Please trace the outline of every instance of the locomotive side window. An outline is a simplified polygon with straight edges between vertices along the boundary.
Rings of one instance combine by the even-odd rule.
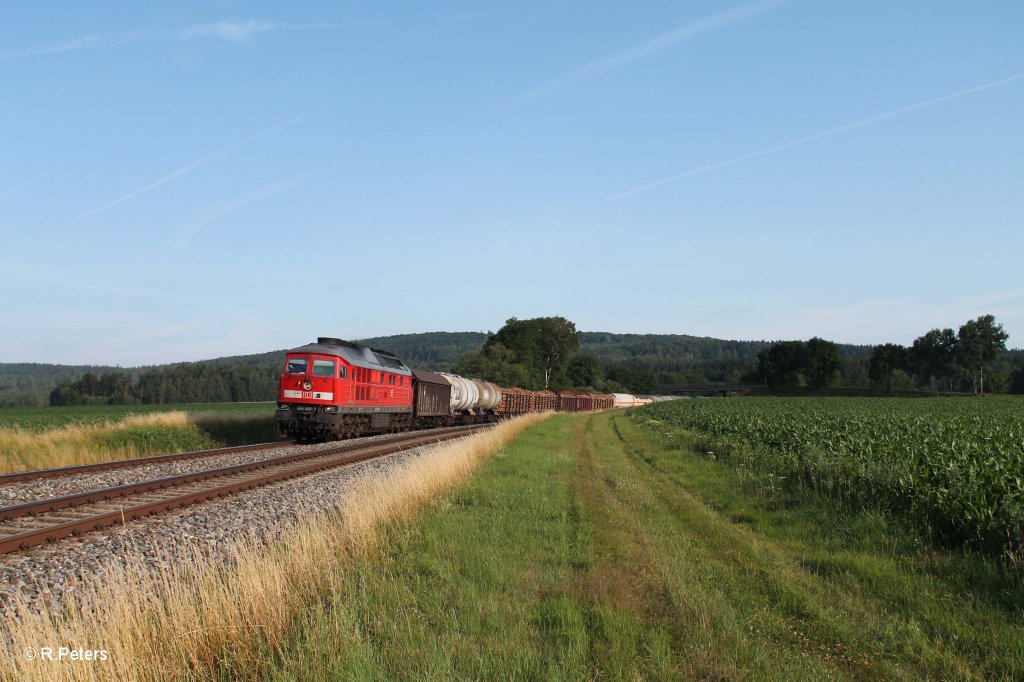
[[[318,359],[313,362],[313,372],[314,376],[332,377],[336,374],[335,365],[334,361]]]
[[[339,376],[342,380],[347,378],[347,371],[346,367],[342,366],[339,369]]]
[[[287,362],[286,371],[287,374],[303,374],[307,371],[308,360],[305,358],[289,358]]]

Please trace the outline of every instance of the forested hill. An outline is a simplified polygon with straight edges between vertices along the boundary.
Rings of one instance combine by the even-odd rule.
[[[121,372],[136,380],[148,373],[157,373],[149,383],[161,391],[168,385],[200,381],[205,384],[199,400],[246,399],[254,392],[260,392],[282,365],[285,349],[258,354],[231,356],[195,362],[125,369],[101,366],[74,366],[28,363],[0,363],[0,405],[45,405],[51,391],[65,380],[77,380],[88,372],[98,375]],[[755,366],[757,353],[770,344],[765,341],[734,341],[684,335],[618,334],[603,332],[582,332],[580,352],[595,356],[606,367],[625,365],[688,377],[694,381],[732,381]],[[393,352],[411,366],[431,370],[448,370],[465,352],[481,348],[489,335],[483,332],[428,332],[361,339],[361,343]],[[871,346],[839,345],[839,354],[865,361],[871,355]],[[187,400],[192,393],[171,387],[167,395],[170,402],[175,395]],[[243,381],[249,385],[248,391],[239,392],[226,383]],[[297,339],[296,347],[316,339]],[[217,366],[236,368],[229,372],[218,370]]]
[[[360,339],[356,342],[394,353],[410,366],[430,370],[441,371],[449,369],[465,351],[480,348],[489,336],[483,332],[427,332]],[[200,361],[204,364],[233,365],[269,367],[282,367],[286,348],[261,354],[232,356]],[[297,346],[312,342],[317,339],[309,339],[295,344]]]
[[[44,405],[51,390],[64,380],[76,380],[88,372],[102,374],[117,369],[109,366],[79,366],[33,363],[0,363],[0,407],[14,405]]]

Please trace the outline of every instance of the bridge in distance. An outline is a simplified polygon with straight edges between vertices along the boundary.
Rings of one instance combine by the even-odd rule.
[[[754,389],[761,388],[762,384],[751,384],[730,384],[718,385],[706,384],[684,385],[670,385],[658,387],[655,392],[657,395],[686,395],[690,394],[701,395],[713,395],[717,394],[728,395],[738,395],[752,392]]]

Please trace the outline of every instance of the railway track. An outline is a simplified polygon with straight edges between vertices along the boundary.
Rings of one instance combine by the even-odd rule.
[[[160,455],[55,468],[20,471],[0,474],[0,485],[42,479],[68,476],[85,473],[90,473],[184,460],[248,452],[274,448],[295,443],[295,441],[278,441],[274,442],[171,454]]]
[[[404,450],[458,438],[489,427],[481,425],[401,434],[369,443],[349,443],[327,449],[297,453],[263,460],[117,486],[19,504],[0,508],[0,554],[16,552],[134,520],[266,485],[383,456]],[[226,450],[237,452],[237,447]],[[196,453],[182,454],[203,456]]]

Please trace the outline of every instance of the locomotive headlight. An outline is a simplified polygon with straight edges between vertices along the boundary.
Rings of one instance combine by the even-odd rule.
[[[338,406],[336,405],[328,405],[323,407],[325,413],[337,413],[338,411]]]
[[[290,407],[290,405],[286,403],[277,403],[277,407],[276,405],[277,410],[288,410]]]
[[[307,380],[303,382],[302,386],[303,390],[307,391],[311,391],[313,388],[313,383],[309,380]]]

